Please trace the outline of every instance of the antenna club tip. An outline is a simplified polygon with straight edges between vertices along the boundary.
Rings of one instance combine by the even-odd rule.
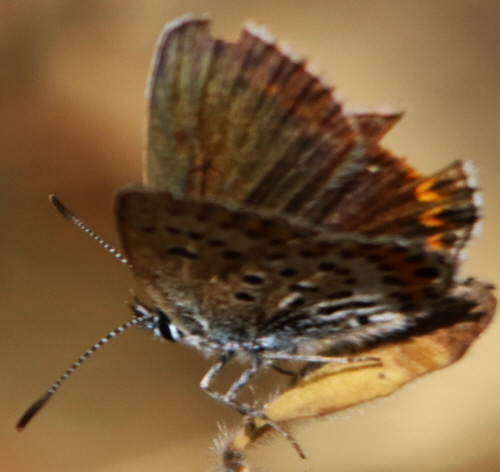
[[[24,429],[27,424],[38,412],[47,402],[52,395],[52,391],[49,391],[35,402],[24,414],[16,424],[16,430],[20,432]]]
[[[58,197],[54,195],[50,195],[49,200],[56,210],[63,216],[68,219],[73,219],[74,217],[73,213],[60,201]]]

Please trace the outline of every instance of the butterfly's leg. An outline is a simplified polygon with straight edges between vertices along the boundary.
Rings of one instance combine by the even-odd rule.
[[[230,351],[226,351],[219,359],[209,370],[202,379],[200,383],[200,387],[208,394],[214,398],[222,401],[223,396],[216,392],[210,389],[210,385],[214,378],[219,374],[222,369],[234,356],[234,352]]]
[[[231,386],[224,396],[229,401],[233,403],[233,405],[239,405],[245,409],[244,414],[252,418],[259,418],[265,420],[267,424],[285,437],[293,446],[301,457],[306,458],[300,446],[292,435],[287,431],[283,429],[276,423],[268,419],[264,412],[258,410],[249,406],[236,401],[236,397],[240,389],[244,387],[249,381],[258,371],[265,361],[259,356],[254,359],[254,360],[249,368],[243,372],[239,378]]]
[[[203,378],[199,386],[213,398],[222,402],[234,408],[241,414],[253,418],[259,418],[265,421],[271,427],[280,433],[289,440],[302,458],[306,457],[295,439],[290,433],[284,430],[277,424],[271,421],[266,417],[265,413],[254,408],[249,405],[237,401],[236,397],[240,389],[244,387],[252,377],[256,374],[263,363],[263,358],[256,357],[249,368],[243,372],[239,378],[232,384],[228,391],[224,394],[219,393],[211,389],[210,385],[214,378],[219,374],[222,369],[234,356],[234,352],[228,352],[223,354],[219,360],[215,363]]]
[[[231,401],[235,401],[236,397],[238,393],[250,380],[258,371],[262,365],[263,361],[261,357],[256,357],[249,368],[244,371],[241,375],[231,386],[224,396]]]
[[[261,360],[253,362],[251,367],[244,372],[236,382],[235,381],[226,394],[222,394],[211,389],[211,384],[215,377],[219,374],[222,369],[234,356],[234,352],[225,352],[220,358],[209,370],[200,383],[200,387],[213,398],[226,404],[234,408],[243,415],[250,415],[255,416],[255,409],[248,405],[236,401],[235,398],[238,392],[257,371],[262,362]]]
[[[265,357],[268,359],[277,359],[290,360],[302,362],[317,363],[329,363],[348,364],[369,362],[380,363],[380,359],[376,357],[372,356],[358,357],[337,357],[317,355],[307,355],[285,354],[281,355],[274,353]]]

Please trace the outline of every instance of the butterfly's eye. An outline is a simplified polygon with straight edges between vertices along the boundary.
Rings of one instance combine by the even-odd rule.
[[[182,334],[166,315],[162,311],[158,310],[157,315],[155,318],[155,324],[154,331],[157,335],[162,337],[167,340],[172,341],[178,341],[182,336]]]

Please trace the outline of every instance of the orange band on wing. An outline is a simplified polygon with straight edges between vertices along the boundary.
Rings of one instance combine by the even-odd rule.
[[[415,195],[419,202],[433,202],[441,200],[441,196],[437,192],[430,190],[437,182],[435,178],[430,178],[415,188]]]
[[[446,222],[437,216],[444,211],[444,207],[440,205],[425,211],[419,216],[419,222],[423,225],[427,227],[436,227],[445,226]]]

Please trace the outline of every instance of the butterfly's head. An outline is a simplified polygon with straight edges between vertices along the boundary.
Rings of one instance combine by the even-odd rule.
[[[157,308],[151,308],[138,301],[134,302],[136,303],[130,305],[133,312],[138,321],[138,325],[145,329],[152,331],[154,335],[163,339],[171,341],[178,341],[182,339],[184,335],[163,311]]]

